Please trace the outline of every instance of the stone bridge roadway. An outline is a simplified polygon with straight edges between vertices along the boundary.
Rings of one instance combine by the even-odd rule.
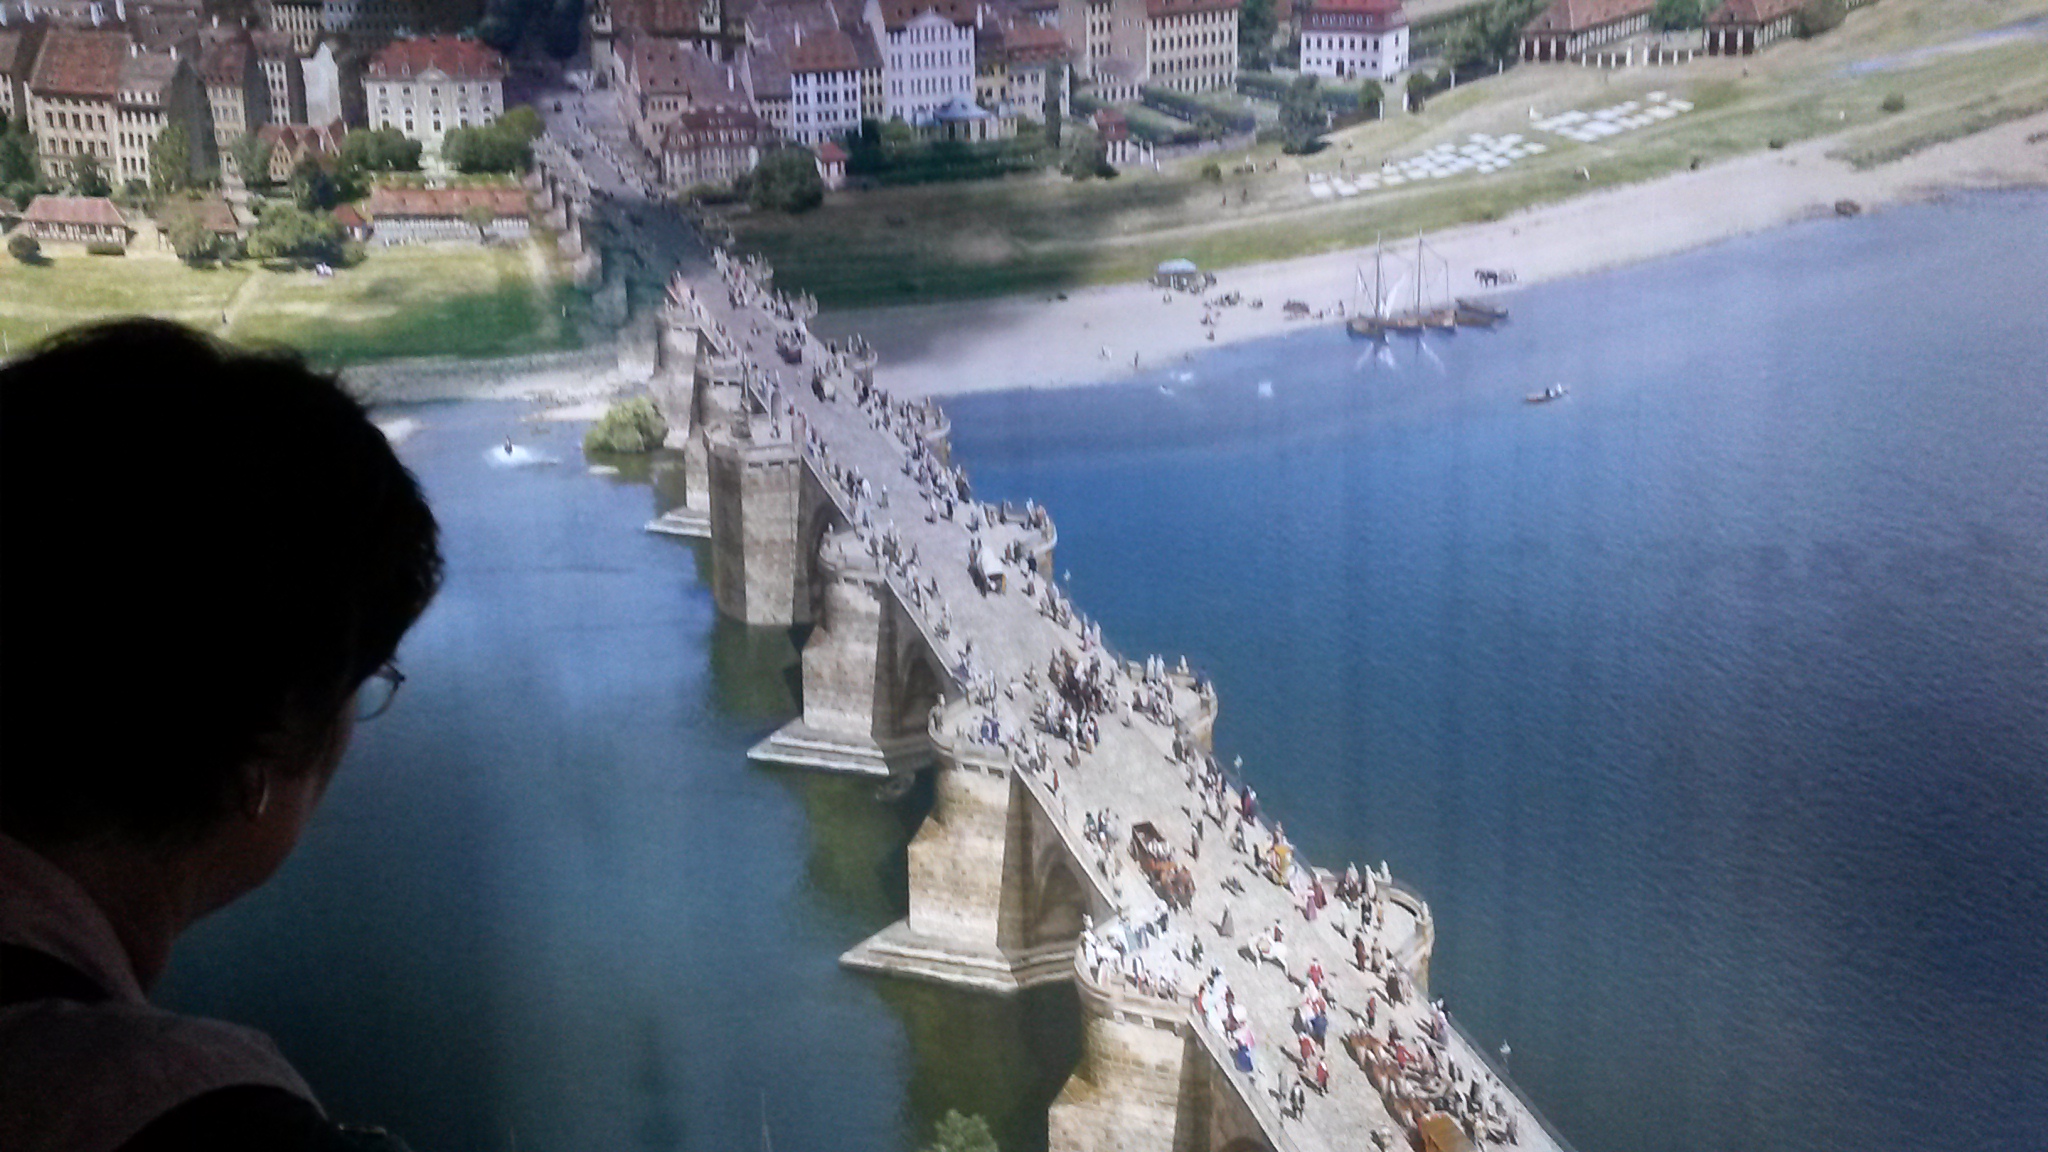
[[[1204,946],[1203,967],[1222,967],[1257,1033],[1256,1070],[1250,1077],[1225,1067],[1276,1148],[1307,1152],[1371,1147],[1370,1133],[1382,1128],[1400,1131],[1363,1071],[1346,1056],[1336,1038],[1360,1023],[1347,1010],[1362,1010],[1375,981],[1352,966],[1349,935],[1358,914],[1333,901],[1316,923],[1306,923],[1285,890],[1259,876],[1213,824],[1192,867],[1197,886],[1193,909],[1173,919]],[[1083,652],[1079,615],[1069,627],[1058,626],[1023,595],[1014,576],[1008,591],[984,596],[967,572],[969,533],[959,521],[925,522],[925,496],[903,471],[904,447],[854,402],[851,380],[841,380],[835,400],[820,400],[796,377],[827,358],[823,343],[810,339],[801,370],[784,367],[773,342],[785,323],[762,310],[734,307],[717,272],[701,261],[685,272],[699,301],[747,363],[761,367],[824,440],[831,462],[858,468],[884,497],[886,509],[870,509],[878,528],[890,524],[921,556],[923,573],[936,578],[953,625],[948,639],[936,639],[926,618],[924,631],[951,670],[962,639],[972,638],[975,667],[1006,687],[994,704],[1006,731],[1030,730],[1026,668],[1044,669],[1056,649]],[[1135,914],[1154,904],[1144,880],[1121,848],[1105,855],[1082,837],[1083,812],[1114,812],[1120,832],[1149,819],[1185,856],[1199,804],[1172,752],[1172,728],[1133,713],[1127,720],[1103,717],[1100,744],[1074,767],[1064,765],[1066,744],[1047,736],[1060,784],[1055,799],[1041,773],[1030,791],[1062,826],[1062,841],[1089,856],[1076,862],[1098,899]],[[1289,1019],[1302,991],[1277,966],[1249,961],[1237,949],[1245,938],[1276,923],[1286,926],[1293,975],[1299,978],[1310,955],[1321,958],[1334,993],[1329,1042],[1330,1094],[1311,1094],[1301,1119],[1280,1119],[1271,1089],[1294,1041]],[[1425,990],[1432,928],[1426,906],[1404,894],[1391,901],[1379,943],[1413,970]],[[1524,1149],[1545,1150],[1562,1145],[1514,1093],[1503,1091]],[[1420,1030],[1426,1006],[1414,995],[1396,1010],[1382,1002],[1376,1032],[1383,1037],[1394,1019],[1411,1038]],[[1464,1036],[1454,1030],[1450,1054],[1467,1074],[1490,1067]],[[1214,705],[1183,680],[1175,692],[1175,710],[1187,719]],[[968,728],[985,709],[949,708],[947,721]],[[1203,1027],[1189,1006],[1159,1004],[1160,1011],[1182,1013],[1191,1029]],[[1237,939],[1224,940],[1216,929],[1227,907]],[[914,619],[901,578],[892,574],[889,585]],[[1226,876],[1242,884],[1241,896],[1225,891]],[[958,680],[951,677],[947,698],[958,698]],[[828,477],[822,484],[848,507]],[[1207,1043],[1213,1059],[1223,1048]]]

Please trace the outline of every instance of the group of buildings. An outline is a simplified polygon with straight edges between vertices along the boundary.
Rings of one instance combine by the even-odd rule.
[[[257,0],[230,18],[209,8],[209,0],[0,0],[0,114],[27,126],[46,174],[60,179],[80,157],[91,157],[113,186],[151,182],[163,132],[176,125],[187,143],[181,161],[196,175],[216,171],[238,181],[236,141],[253,133],[271,145],[270,178],[283,178],[306,156],[333,155],[349,125],[391,126],[433,148],[449,128],[485,124],[503,111],[504,60],[476,41],[449,36],[410,37],[408,21],[474,18],[462,5],[422,2]]]
[[[1519,57],[1526,62],[1580,61],[1593,51],[1650,33],[1657,0],[1556,0],[1522,31]],[[1710,55],[1750,55],[1774,42],[1798,33],[1804,0],[1721,0],[1707,13],[1703,32],[1688,33],[1698,50]],[[1845,8],[1859,8],[1872,0],[1846,0]]]
[[[1109,104],[1134,100],[1145,86],[1191,94],[1234,87],[1238,63],[1237,0],[592,0],[587,17],[593,74],[614,96],[636,142],[659,161],[665,182],[673,187],[720,181],[750,165],[760,146],[777,138],[829,152],[863,121],[900,122],[928,138],[974,142],[1008,139],[1022,123],[1067,116],[1075,91]]]

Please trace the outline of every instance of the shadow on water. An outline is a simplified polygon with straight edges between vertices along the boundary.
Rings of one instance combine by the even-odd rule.
[[[1046,986],[1012,997],[984,995],[910,981],[878,979],[873,982],[882,998],[905,1024],[913,1057],[907,1103],[918,1144],[929,1138],[932,1126],[950,1110],[984,1117],[1003,1152],[1042,1152],[1047,1146],[1047,1109],[1079,1059],[1081,1041],[1079,1001],[1071,985]]]

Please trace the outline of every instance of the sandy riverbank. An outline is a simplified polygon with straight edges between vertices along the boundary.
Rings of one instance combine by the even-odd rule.
[[[1841,142],[1826,139],[1620,188],[1433,235],[1430,244],[1450,262],[1453,284],[1465,291],[1476,267],[1512,269],[1522,287],[1670,255],[1832,211],[1837,200],[1851,199],[1870,209],[1937,196],[1947,191],[2048,185],[2048,142],[2028,144],[2027,137],[2048,130],[2048,112],[1932,148],[1892,164],[1862,172],[1825,154]],[[832,313],[813,324],[823,334],[861,331],[879,350],[878,383],[901,395],[938,395],[1101,382],[1179,362],[1222,344],[1280,335],[1314,321],[1286,321],[1281,306],[1287,300],[1302,300],[1335,322],[1335,308],[1352,300],[1359,249],[1221,272],[1216,290],[1264,300],[1264,308],[1220,308],[1212,342],[1196,299],[1137,284],[1077,290],[1061,301],[1038,296]]]

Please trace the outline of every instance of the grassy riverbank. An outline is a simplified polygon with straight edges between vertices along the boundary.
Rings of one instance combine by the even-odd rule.
[[[742,245],[771,259],[781,283],[808,288],[828,305],[859,306],[1004,295],[1140,279],[1165,257],[1186,256],[1216,268],[1339,250],[1394,235],[1499,219],[1519,210],[1820,137],[1840,136],[1840,154],[1858,164],[1880,163],[2048,106],[2048,71],[2039,66],[2044,39],[1976,40],[1985,31],[2048,14],[2048,0],[1883,0],[1817,41],[1787,43],[1745,59],[1704,58],[1682,66],[1609,72],[1566,66],[1527,66],[1462,86],[1430,103],[1425,112],[1339,130],[1317,156],[1288,157],[1269,145],[1251,151],[1255,174],[1228,173],[1244,154],[1212,155],[1080,185],[1056,176],[835,194],[822,209],[800,217],[742,213],[730,220]],[[1309,177],[1351,177],[1472,133],[1521,134],[1549,145],[1548,152],[1491,175],[1468,174],[1344,198],[1313,197]],[[1643,98],[1654,91],[1691,101],[1694,110],[1657,125],[1587,145],[1534,130],[1529,114],[1596,109]],[[1199,174],[1211,159],[1227,169],[1220,187]],[[1882,108],[1894,93],[1907,98],[1903,113]]]
[[[73,246],[50,245],[47,263],[33,267],[0,258],[0,339],[14,349],[68,326],[117,315],[151,315],[174,319],[246,344],[290,345],[321,364],[340,365],[407,356],[508,356],[575,347],[583,302],[540,244],[501,249],[452,244],[373,250],[361,265],[324,278],[302,270],[269,270],[250,260],[223,267],[193,269],[165,255],[89,256]]]

